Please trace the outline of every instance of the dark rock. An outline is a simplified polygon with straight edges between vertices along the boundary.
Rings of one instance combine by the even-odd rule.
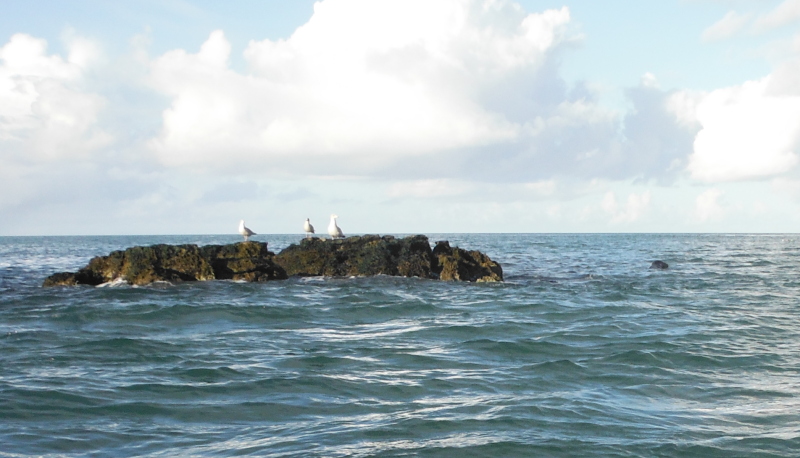
[[[217,279],[240,279],[250,281],[262,281],[288,278],[283,270],[272,261],[274,254],[268,251],[266,243],[254,242],[243,242],[231,245],[199,247],[195,245],[155,245],[148,247],[134,247],[121,251],[114,251],[108,255],[93,258],[87,266],[74,273],[59,273],[52,275],[45,280],[43,286],[72,285],[82,284],[96,285],[121,279],[132,285],[143,285],[158,281],[178,282],[187,281],[203,281]]]
[[[468,251],[457,247],[451,248],[448,241],[438,241],[432,252],[434,259],[432,263],[433,270],[440,280],[455,280],[475,282],[490,282],[503,281],[503,275],[501,266],[479,251]]]
[[[230,245],[213,245],[205,246],[200,249],[204,259],[208,260],[213,270],[215,279],[226,279],[263,282],[264,281],[284,279],[288,278],[286,272],[274,262],[275,254],[267,250],[267,243],[250,241],[237,243]]]
[[[73,286],[79,284],[76,278],[77,273],[67,272],[61,272],[49,276],[45,280],[43,284],[44,287],[59,286]]]
[[[656,269],[663,270],[668,269],[669,265],[666,263],[662,261],[658,260],[651,262],[650,269]]]
[[[180,245],[176,246],[161,244],[148,247],[134,247],[121,251],[112,252],[109,256],[93,258],[87,267],[94,272],[98,272],[105,282],[123,279],[132,285],[143,285],[158,281],[166,281],[171,282],[209,280],[214,278],[214,273],[208,261],[201,256],[200,249],[195,245]]]
[[[451,247],[447,241],[438,241],[432,250],[427,237],[420,235],[398,239],[392,236],[365,235],[360,237],[351,237],[341,240],[307,239],[302,240],[299,245],[291,245],[276,256],[275,261],[284,268],[289,276],[361,276],[384,275],[467,281],[503,281],[501,266],[479,251],[469,251]]]
[[[298,244],[291,245],[279,253],[275,258],[275,262],[285,269],[286,273],[291,276],[365,276],[382,275],[433,278],[431,266],[432,255],[427,237],[420,235],[398,239],[392,236],[364,235],[335,240],[317,239],[304,239]]]
[[[135,247],[94,258],[85,267],[74,273],[64,272],[50,275],[42,286],[73,285],[84,284],[93,285],[122,280],[133,285],[143,285],[158,281],[177,282],[225,279],[255,282],[285,279],[289,276],[366,276],[383,275],[466,281],[503,281],[502,268],[481,252],[451,248],[448,242],[438,242],[432,251],[427,237],[418,235],[398,239],[392,236],[366,235],[334,240],[316,239],[305,239],[286,248],[278,256],[267,250],[267,243],[250,241],[226,245],[212,245],[201,247],[194,245],[155,245],[148,247]]]

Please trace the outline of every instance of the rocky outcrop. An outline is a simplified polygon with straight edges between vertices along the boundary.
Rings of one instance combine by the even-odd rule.
[[[214,279],[229,280],[241,280],[253,282],[288,279],[287,273],[275,262],[275,254],[267,250],[267,243],[249,241],[226,245],[210,245],[200,248],[204,258],[208,260],[214,272]]]
[[[438,242],[433,250],[426,236],[419,235],[402,238],[390,236],[364,235],[335,240],[317,239],[304,239],[298,244],[291,245],[277,255],[267,250],[267,244],[262,242],[244,242],[228,245],[212,245],[200,247],[193,245],[155,245],[148,247],[134,247],[92,259],[87,266],[74,273],[66,272],[54,274],[46,279],[43,286],[72,285],[82,284],[97,285],[114,281],[124,281],[133,285],[142,285],[158,281],[178,282],[223,279],[242,280],[251,282],[286,279],[290,276],[364,276],[385,275],[474,282],[503,281],[502,268],[483,253],[450,247],[449,242]]]
[[[411,277],[434,278],[431,262],[432,258],[431,249],[427,237],[420,235],[398,239],[392,236],[365,235],[333,240],[315,238],[302,240],[299,244],[294,244],[281,251],[276,257],[276,262],[291,276],[364,276],[385,275]]]
[[[433,261],[433,271],[440,280],[455,280],[475,282],[490,282],[503,281],[503,274],[501,266],[479,251],[468,251],[457,247],[451,248],[448,241],[438,241],[432,251]]]
[[[229,245],[212,245],[201,247],[194,245],[155,245],[147,247],[134,247],[121,251],[114,251],[108,255],[93,258],[87,266],[74,273],[65,272],[52,275],[45,280],[43,286],[72,285],[82,284],[95,285],[115,281],[124,281],[132,285],[143,285],[158,281],[178,282],[185,281],[202,281],[218,279],[227,279],[251,281],[264,281],[288,278],[285,271],[273,262],[275,254],[267,250],[267,244],[262,242],[242,242]]]
[[[479,282],[503,281],[502,267],[480,251],[468,251],[458,248],[451,248],[448,242],[438,242],[435,248],[431,249],[428,237],[421,235],[412,236],[400,239],[390,236],[367,235],[339,240],[305,239],[297,245],[291,245],[276,256],[275,261],[291,276],[361,276],[384,275],[427,278],[445,280]]]

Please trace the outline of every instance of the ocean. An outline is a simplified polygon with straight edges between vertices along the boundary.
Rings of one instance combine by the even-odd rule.
[[[503,265],[506,283],[462,283],[389,277],[355,278],[301,278],[256,284],[227,281],[139,286],[41,288],[46,275],[84,266],[91,257],[132,246],[165,243],[221,244],[239,241],[237,236],[0,237],[0,457],[254,456],[315,457],[415,456],[432,457],[599,456],[800,457],[800,235],[680,234],[429,234],[430,240],[449,240],[453,246],[482,251]],[[303,235],[257,235],[276,253]],[[648,269],[656,258],[670,264],[666,271]]]

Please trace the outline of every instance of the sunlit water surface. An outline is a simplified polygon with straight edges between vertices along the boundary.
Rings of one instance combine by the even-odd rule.
[[[507,281],[502,284],[470,284],[399,278],[305,278],[259,284],[212,282],[140,287],[39,287],[49,273],[81,268],[91,257],[131,246],[161,243],[231,243],[233,236],[0,237],[0,456],[416,456],[800,456],[800,235],[513,235],[433,234],[429,238],[484,252],[503,265]],[[299,236],[258,236],[275,252],[299,240]],[[666,272],[647,269],[656,258],[671,264]]]

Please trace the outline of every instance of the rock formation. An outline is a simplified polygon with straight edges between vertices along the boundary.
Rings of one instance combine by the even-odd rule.
[[[457,247],[452,249],[447,241],[438,241],[431,253],[434,259],[433,270],[440,280],[455,280],[476,282],[484,282],[503,281],[503,275],[501,266],[479,251],[468,251]]]
[[[660,260],[656,260],[651,263],[650,268],[651,269],[655,269],[664,270],[669,268],[668,264],[667,263]]]
[[[277,255],[269,251],[266,243],[250,241],[226,245],[212,245],[200,247],[196,245],[155,245],[148,247],[134,247],[93,258],[87,266],[74,273],[64,272],[52,275],[45,280],[43,286],[72,285],[82,284],[95,285],[113,281],[124,281],[133,285],[143,285],[158,281],[178,282],[223,279],[241,280],[253,282],[285,279],[291,276],[366,276],[383,275],[477,282],[503,281],[502,267],[480,251],[470,251],[451,247],[447,241],[439,242],[432,250],[427,237],[419,235],[399,239],[391,236],[364,235],[337,240],[305,239],[298,244],[291,245]]]
[[[134,247],[93,258],[87,266],[74,273],[65,272],[52,275],[45,280],[43,286],[70,285],[82,284],[97,285],[112,281],[123,280],[132,285],[143,285],[158,281],[178,282],[183,281],[201,281],[217,279],[227,279],[251,281],[263,281],[288,278],[285,271],[273,262],[274,254],[267,250],[267,244],[262,242],[242,242],[229,245],[212,245],[201,247],[194,245],[155,245],[148,247]]]
[[[392,236],[365,235],[333,240],[315,238],[302,240],[299,244],[290,245],[276,256],[276,262],[291,276],[365,276],[382,275],[433,278],[431,264],[431,249],[427,237],[420,235],[398,239]]]

